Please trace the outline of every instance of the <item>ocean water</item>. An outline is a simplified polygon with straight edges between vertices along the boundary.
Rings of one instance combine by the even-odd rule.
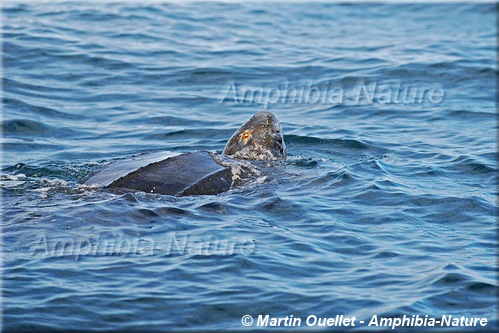
[[[375,325],[368,326],[374,315],[380,318],[427,317],[487,318],[487,327],[454,327],[458,331],[495,331],[497,327],[497,131],[496,4],[350,4],[306,3],[126,2],[102,3],[82,2],[6,2],[2,10],[3,59],[2,232],[2,318],[4,331],[108,331],[241,330],[258,328],[258,316],[301,318],[301,325],[282,329],[376,330]],[[233,132],[256,112],[265,109],[274,112],[282,123],[288,154],[287,160],[268,167],[262,177],[216,196],[174,197],[148,193],[113,193],[101,188],[80,186],[77,181],[107,163],[145,153],[164,151],[183,152],[202,150],[221,152]],[[357,317],[356,327],[307,327],[306,318]],[[377,327],[389,331],[448,331],[449,327]]]

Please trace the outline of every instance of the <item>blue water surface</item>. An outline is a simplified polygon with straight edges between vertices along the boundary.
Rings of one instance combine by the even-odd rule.
[[[244,330],[241,317],[251,314],[256,329],[258,315],[301,318],[303,330],[307,316],[328,317],[342,315],[366,321],[352,329],[375,330],[367,325],[373,316],[392,318],[417,315],[437,318],[445,315],[488,318],[486,327],[458,327],[457,331],[495,331],[497,327],[497,223],[496,4],[349,4],[309,3],[127,2],[105,3],[83,2],[8,2],[3,4],[3,62],[2,259],[3,327],[5,331],[107,331]],[[271,166],[259,177],[228,192],[212,196],[173,197],[150,193],[116,193],[77,184],[80,179],[109,162],[149,152],[210,150],[220,153],[233,132],[256,112],[265,109],[272,111],[281,121],[289,154],[285,162]],[[426,331],[431,327],[381,327],[389,331]],[[340,332],[353,327],[314,327]]]

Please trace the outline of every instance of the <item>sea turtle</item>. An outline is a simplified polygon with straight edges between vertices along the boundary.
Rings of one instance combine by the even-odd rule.
[[[221,156],[207,151],[200,151],[182,154],[169,152],[159,152],[140,155],[136,157],[111,163],[84,178],[79,182],[85,185],[99,185],[113,189],[140,191],[180,196],[195,195],[212,195],[227,191],[245,177],[252,173],[254,169],[247,160],[264,161],[284,159],[287,154],[280,123],[276,116],[268,111],[260,111],[239,128],[228,141]]]

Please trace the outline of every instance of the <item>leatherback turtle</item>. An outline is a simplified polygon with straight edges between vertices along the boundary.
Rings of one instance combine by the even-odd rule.
[[[250,161],[267,161],[284,159],[286,155],[286,147],[283,139],[282,128],[279,121],[275,115],[268,111],[260,111],[239,128],[228,141],[221,156],[207,151],[200,151],[182,154],[169,152],[160,152],[145,154],[129,159],[113,162],[82,179],[80,183],[86,185],[98,185],[109,188],[127,191],[140,191],[180,196],[195,195],[212,195],[226,191],[237,184],[244,178],[256,171]]]

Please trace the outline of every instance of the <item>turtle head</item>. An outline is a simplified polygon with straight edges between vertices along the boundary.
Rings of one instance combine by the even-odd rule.
[[[286,149],[282,133],[282,128],[279,121],[275,115],[267,111],[260,111],[238,129],[233,135],[227,143],[222,154],[240,159],[253,160],[272,160],[281,159],[286,157]]]

